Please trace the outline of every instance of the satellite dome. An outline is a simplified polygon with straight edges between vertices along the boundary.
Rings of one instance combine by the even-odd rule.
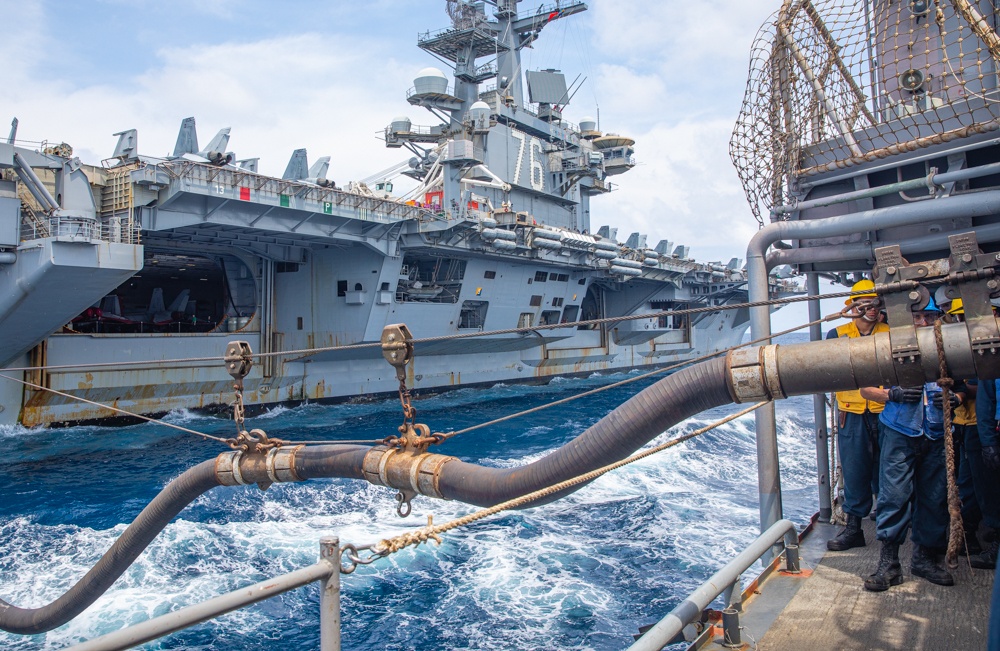
[[[447,92],[448,79],[441,70],[432,67],[428,67],[419,71],[414,81],[415,91],[418,94],[432,93],[437,94],[443,94]]]
[[[491,113],[491,109],[488,104],[482,101],[477,101],[471,105],[469,112],[469,116],[473,123],[474,127],[478,130],[484,130],[489,128],[489,117]]]
[[[448,79],[447,78],[444,73],[440,70],[436,68],[432,67],[427,67],[417,72],[417,78],[428,77],[436,77]]]
[[[580,119],[579,126],[582,131],[595,131],[597,123],[595,118],[588,116]]]

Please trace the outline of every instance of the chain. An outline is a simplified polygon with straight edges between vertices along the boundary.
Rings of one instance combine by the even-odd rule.
[[[342,574],[349,574],[354,572],[359,565],[368,565],[387,555],[385,552],[375,550],[376,545],[362,545],[346,544],[341,549],[341,558],[346,557],[349,564],[345,564],[341,560],[340,570]],[[360,552],[371,552],[366,556],[362,557]]]
[[[412,405],[410,399],[410,392],[405,381],[405,377],[399,379],[399,396],[403,414],[403,421],[401,426],[401,430],[406,429],[413,426],[415,422],[416,410]]]
[[[236,426],[237,436],[224,441],[232,448],[254,453],[262,453],[285,444],[283,440],[276,438],[269,438],[263,430],[255,429],[249,432],[245,431],[245,407],[243,397],[244,384],[243,380],[251,371],[253,364],[253,354],[249,343],[245,341],[232,341],[227,345],[224,360],[228,372],[234,379],[233,387],[235,395],[233,406],[233,419]]]
[[[233,386],[235,397],[233,405],[233,419],[236,425],[237,436],[241,435],[244,431],[245,409],[243,398],[243,383],[241,378]]]

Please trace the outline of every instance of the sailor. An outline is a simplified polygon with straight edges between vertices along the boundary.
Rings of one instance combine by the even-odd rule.
[[[1000,385],[996,380],[980,380],[976,404],[977,427],[978,437],[967,439],[966,451],[982,514],[982,521],[987,547],[978,555],[969,557],[972,568],[987,569],[996,568],[998,551],[1000,547],[1000,423],[1000,401],[997,396]]]
[[[887,389],[862,389],[862,396],[887,401],[879,418],[883,425],[876,536],[882,544],[878,567],[864,582],[865,590],[883,591],[903,581],[897,552],[912,524],[913,553],[910,568],[912,574],[939,585],[954,586],[954,577],[936,561],[936,553],[945,549],[949,522],[946,498],[946,474],[944,449],[943,402],[941,388],[931,381],[920,387],[891,387]],[[941,313],[931,297],[926,307],[912,314],[916,327],[932,326]],[[950,402],[956,408],[965,400],[965,385],[956,386]]]
[[[847,517],[846,527],[834,538],[827,543],[828,550],[842,551],[866,545],[861,522],[873,509],[873,495],[878,494],[878,469],[880,426],[878,416],[883,410],[883,401],[865,399],[858,390],[836,392],[839,415],[838,441],[843,476],[844,490],[843,510]],[[846,300],[845,304],[852,307],[853,318],[850,322],[830,331],[827,338],[848,337],[852,338],[863,337],[889,330],[889,326],[879,320],[880,303],[873,281],[865,279],[855,283],[852,288],[853,295]]]

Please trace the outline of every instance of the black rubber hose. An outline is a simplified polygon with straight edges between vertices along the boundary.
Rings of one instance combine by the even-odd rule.
[[[363,470],[363,463],[365,455],[371,450],[373,446],[353,445],[323,445],[304,447],[296,453],[295,473],[302,479],[327,478],[337,477],[341,478],[364,479]]]
[[[676,372],[645,389],[624,403],[576,438],[542,459],[522,467],[505,469],[489,468],[460,461],[452,461],[442,466],[438,488],[445,498],[481,506],[490,506],[552,485],[622,459],[629,455],[670,427],[695,414],[732,402],[726,383],[725,357],[700,363]],[[535,505],[551,501],[580,488],[583,484],[531,503]]]
[[[519,468],[495,469],[455,460],[442,465],[439,488],[445,498],[482,506],[489,506],[569,479],[626,457],[671,426],[697,413],[731,402],[725,379],[725,359],[715,359],[681,370],[647,388],[617,408],[575,439],[539,461]],[[216,460],[209,460],[189,469],[165,487],[136,518],[94,567],[72,588],[50,604],[37,608],[19,608],[0,599],[0,629],[17,634],[37,634],[53,629],[69,621],[88,607],[112,585],[166,525],[198,496],[219,485],[215,472]],[[328,445],[302,448],[296,455],[295,472],[303,479],[326,477],[363,478],[363,460],[371,447],[352,445]],[[578,485],[534,504],[543,503],[578,489]]]
[[[172,481],[149,503],[90,571],[67,592],[48,605],[37,608],[21,608],[0,600],[0,629],[17,634],[36,634],[51,630],[71,620],[97,600],[122,574],[165,526],[181,511],[196,498],[219,484],[215,474],[215,459],[203,462],[188,470]]]

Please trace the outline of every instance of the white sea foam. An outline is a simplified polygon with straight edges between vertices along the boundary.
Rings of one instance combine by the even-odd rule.
[[[701,437],[608,474],[558,502],[494,517],[444,535],[444,544],[412,547],[343,578],[346,626],[371,622],[371,649],[398,646],[388,635],[416,635],[433,626],[452,648],[591,646],[567,631],[567,622],[594,619],[591,629],[626,640],[635,628],[621,612],[664,613],[664,594],[681,593],[725,563],[757,535],[755,447],[752,416],[745,416]],[[263,494],[255,488],[217,489],[197,499],[193,510],[212,514],[198,523],[182,512],[104,597],[73,622],[43,636],[19,637],[0,634],[0,647],[17,651],[58,648],[316,562],[320,537],[336,533],[345,543],[366,544],[418,528],[432,515],[438,524],[476,510],[463,504],[416,497],[411,518],[395,517],[394,491],[356,481],[328,480],[273,487]],[[7,553],[0,561],[3,597],[18,605],[38,606],[60,595],[85,573],[124,529],[124,523],[102,530],[66,525],[43,525],[28,517],[0,521],[0,541]],[[309,621],[316,619],[315,589],[306,589],[259,609],[236,613],[207,626],[222,640],[290,619]],[[811,436],[794,410],[781,410],[778,435],[785,488],[813,485],[815,457]],[[523,456],[512,452],[477,461],[493,467],[517,467],[544,457],[551,448]],[[689,419],[657,438],[651,445],[712,422],[732,407]],[[571,419],[557,426],[535,424],[527,433],[541,440],[567,430],[583,430],[588,422]],[[388,405],[348,405],[351,419],[386,411]],[[434,585],[434,600],[411,602]],[[628,603],[635,593],[650,595],[644,604]],[[302,407],[283,414],[294,419]],[[336,412],[336,405],[313,408]],[[368,594],[382,594],[373,604]]]

